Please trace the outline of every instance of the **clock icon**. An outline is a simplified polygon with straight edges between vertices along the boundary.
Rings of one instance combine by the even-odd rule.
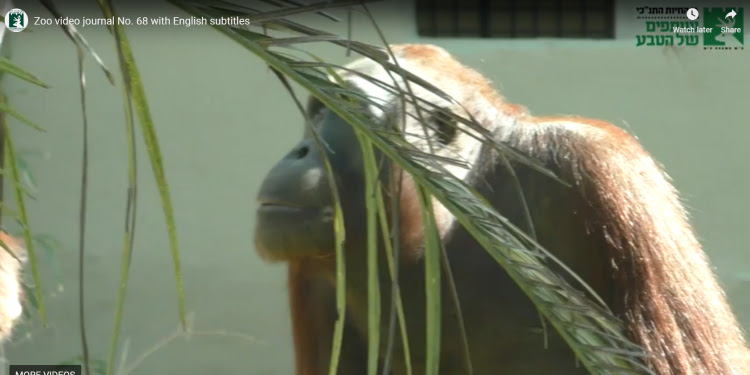
[[[696,20],[699,16],[699,11],[695,8],[689,8],[686,14],[688,19],[692,20]]]

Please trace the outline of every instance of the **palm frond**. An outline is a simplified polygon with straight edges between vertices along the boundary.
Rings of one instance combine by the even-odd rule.
[[[0,142],[3,142],[0,146],[0,175],[2,175],[1,183],[7,183],[12,189],[17,210],[13,211],[6,206],[0,188],[0,208],[4,214],[10,213],[13,219],[20,225],[27,252],[33,283],[33,289],[25,285],[22,286],[29,296],[35,296],[29,302],[39,315],[42,325],[47,323],[46,309],[43,296],[43,289],[40,276],[38,259],[32,230],[26,207],[26,197],[31,195],[24,185],[23,181],[24,167],[23,162],[15,148],[6,114],[10,115],[22,123],[38,131],[44,131],[44,129],[16,111],[9,105],[3,92],[0,87]],[[0,58],[0,78],[3,78],[6,73],[15,76],[40,87],[46,88],[50,87],[28,71],[14,64],[5,58]],[[17,257],[3,242],[0,246],[12,256]],[[4,44],[4,30],[0,35],[0,47]]]
[[[345,226],[343,212],[341,206],[340,195],[335,181],[332,167],[329,159],[326,153],[321,153],[322,159],[333,198],[334,222],[333,227],[335,235],[336,281],[337,285],[336,294],[336,309],[337,315],[342,318],[335,321],[332,343],[332,349],[329,366],[329,375],[335,375],[337,370],[342,346],[344,329],[346,283],[344,243],[345,243]],[[273,71],[288,90],[299,110],[305,117],[305,123],[307,124],[316,146],[320,149],[324,149],[324,142],[316,130],[312,125],[312,121],[308,117],[301,103],[295,95],[286,77],[275,69]]]
[[[107,364],[107,373],[112,375],[114,368],[115,354],[118,342],[125,297],[132,255],[134,235],[137,185],[136,172],[134,111],[138,120],[161,201],[166,224],[177,295],[178,315],[182,329],[187,330],[187,322],[182,270],[177,239],[177,232],[170,191],[168,186],[159,143],[156,131],[149,108],[142,80],[123,25],[115,24],[110,29],[115,39],[121,74],[124,82],[123,89],[123,98],[125,103],[126,127],[129,157],[128,174],[128,190],[125,233],[123,243],[123,248],[117,304]],[[106,18],[116,17],[115,10],[110,0],[98,0],[99,7]]]
[[[82,51],[86,51],[96,62],[103,71],[108,80],[111,84],[115,84],[114,76],[107,66],[104,63],[101,57],[92,48],[87,41],[74,25],[70,24],[65,24],[60,26],[64,32]],[[40,3],[57,19],[63,18],[62,12],[58,9],[54,2],[50,0],[40,0]]]
[[[39,272],[39,262],[38,260],[26,206],[19,170],[14,144],[9,126],[5,116],[0,116],[0,126],[2,126],[3,138],[4,159],[5,163],[4,170],[9,172],[3,176],[9,177],[13,188],[18,221],[21,226],[23,237],[27,252],[34,286],[34,306],[37,310],[43,325],[46,324],[46,309],[42,293],[43,289]],[[0,102],[5,103],[5,97],[0,93]]]
[[[0,57],[0,72],[7,73],[44,88],[51,88],[49,86],[31,73],[13,63],[4,57]]]

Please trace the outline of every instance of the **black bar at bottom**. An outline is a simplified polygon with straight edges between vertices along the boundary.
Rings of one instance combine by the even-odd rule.
[[[9,365],[9,375],[82,375],[82,365]]]

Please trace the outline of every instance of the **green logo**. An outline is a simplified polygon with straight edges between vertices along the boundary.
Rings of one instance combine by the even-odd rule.
[[[636,19],[645,23],[645,28],[636,37],[636,47],[647,46],[685,46],[698,47],[702,38],[702,49],[707,50],[744,50],[744,9],[740,7],[704,7],[701,12],[696,8],[666,7],[636,7]]]
[[[9,30],[13,32],[19,32],[25,29],[28,23],[28,18],[25,12],[21,9],[15,8],[7,12],[4,19],[5,27]]]
[[[21,26],[25,23],[24,20],[24,14],[18,13],[16,14],[10,14],[9,17],[9,24],[13,27],[23,27]]]
[[[704,8],[702,16],[704,28],[711,30],[703,35],[703,45],[718,49],[737,49],[744,45],[744,41],[743,8],[726,8],[714,7],[712,8]]]

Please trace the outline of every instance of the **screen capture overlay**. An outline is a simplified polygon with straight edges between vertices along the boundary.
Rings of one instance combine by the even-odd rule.
[[[627,6],[610,1],[603,4],[588,3],[584,6],[551,6],[540,4],[519,6],[479,5],[461,8],[458,16],[454,15],[457,8],[417,1],[416,11],[418,35],[427,36],[537,38],[621,39],[616,34],[615,25],[629,17],[621,13],[634,12],[636,47],[662,46],[681,46],[701,48],[705,50],[730,51],[744,50],[744,7],[739,5],[726,7],[713,7],[702,4],[690,7],[660,6],[655,5]],[[213,18],[151,14],[109,17],[72,16],[53,18],[48,15],[29,15],[22,9],[16,8],[5,12],[5,29],[17,33],[29,27],[72,25],[78,28],[118,25],[129,27],[207,27],[218,25],[245,27],[250,25],[250,20],[242,17],[221,17]]]
[[[82,365],[9,365],[9,374],[14,375],[82,375]]]
[[[641,27],[642,33],[636,34],[636,46],[692,46],[709,50],[744,50],[744,7],[710,7],[692,8],[644,6],[636,8],[636,18],[642,22]]]

